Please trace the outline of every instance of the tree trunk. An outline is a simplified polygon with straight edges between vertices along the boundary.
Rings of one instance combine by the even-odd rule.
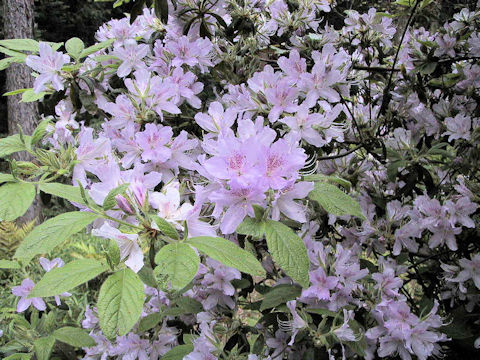
[[[34,0],[3,0],[4,34],[6,39],[23,38],[33,38],[34,24]],[[8,96],[7,102],[8,122],[8,128],[9,136],[18,132],[19,125],[25,134],[31,135],[36,127],[38,116],[38,110],[36,102],[28,103],[20,103],[21,95]],[[6,71],[6,88],[7,92],[23,88],[32,88],[34,79],[31,74],[31,70],[24,64],[13,63]],[[34,202],[25,215],[18,220],[20,223],[35,219],[40,220],[42,207],[41,199],[37,196]],[[31,160],[30,154],[25,153],[19,153],[14,156],[15,160],[26,161]]]

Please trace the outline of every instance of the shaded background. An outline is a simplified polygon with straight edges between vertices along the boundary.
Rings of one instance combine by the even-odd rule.
[[[121,18],[127,9],[112,8],[112,2],[94,2],[94,0],[35,0],[35,38],[48,41],[57,42],[63,42],[72,37],[79,37],[88,45],[93,44],[95,31],[105,22],[113,18]],[[0,96],[0,134],[7,133],[7,108],[6,97]],[[0,94],[5,93],[6,71],[0,71]],[[3,0],[0,0],[0,39],[4,39],[3,30]],[[4,58],[1,54],[0,58]]]

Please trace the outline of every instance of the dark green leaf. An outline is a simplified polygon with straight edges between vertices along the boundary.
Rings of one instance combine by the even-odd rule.
[[[327,183],[320,182],[316,182],[314,190],[309,193],[309,198],[317,202],[329,213],[338,216],[349,215],[353,215],[358,217],[364,219],[361,208],[359,203],[335,186]]]
[[[161,322],[164,318],[164,314],[162,313],[156,312],[158,313],[153,313],[146,316],[141,319],[138,326],[138,331],[141,332],[145,332],[151,329]]]
[[[25,214],[35,198],[36,192],[34,184],[19,182],[17,183],[7,183],[1,186],[0,187],[0,220],[12,221]]]
[[[308,287],[309,283],[309,273],[308,275],[310,261],[308,257],[307,250],[301,238],[291,229],[287,226],[279,222],[271,220],[267,220],[265,227],[268,248],[274,261],[281,267],[283,271],[303,287]]]
[[[67,326],[56,330],[53,332],[53,336],[58,340],[65,343],[75,347],[91,347],[96,345],[95,340],[84,330],[79,328]]]
[[[53,336],[50,336],[46,337],[40,338],[34,341],[34,348],[37,359],[38,360],[49,360],[55,343],[55,339]]]
[[[0,139],[0,157],[4,157],[16,152],[18,152],[26,150],[26,148],[21,139],[19,134],[14,135],[3,138]]]
[[[256,276],[261,276],[265,275],[265,271],[262,266],[252,254],[236,245],[230,241],[222,238],[202,236],[187,239],[186,242],[196,248],[201,252],[218,261],[226,265],[237,269],[245,273]]]
[[[264,236],[265,230],[265,222],[263,221],[259,221],[256,219],[250,217],[246,217],[236,230],[237,234],[247,235],[251,236],[255,238],[261,238]]]
[[[182,243],[171,243],[162,247],[155,257],[155,261],[157,265],[154,271],[155,276],[162,275],[167,277],[166,281],[175,289],[181,289],[190,283],[198,271],[200,260],[196,252],[189,245]]]
[[[178,233],[176,229],[168,222],[164,219],[160,217],[155,215],[154,217],[153,215],[153,219],[158,228],[162,233],[170,238],[177,240],[180,238]]]
[[[30,261],[35,255],[49,252],[50,251],[74,234],[85,228],[85,227],[99,217],[95,213],[75,211],[77,212],[68,212],[57,216],[46,221],[33,229],[25,238],[21,243],[15,254],[15,257],[26,262]]]
[[[175,347],[169,351],[164,355],[163,354],[162,360],[182,360],[184,357],[192,352],[194,348],[192,344],[187,344],[183,345],[179,345]]]
[[[82,196],[80,188],[69,185],[58,183],[41,183],[38,188],[45,193],[60,197],[67,200],[80,204],[85,205],[85,202]]]
[[[262,311],[266,309],[272,308],[282,304],[285,304],[287,301],[294,300],[301,295],[302,288],[294,285],[282,284],[274,287],[266,294],[265,293],[264,299],[261,304],[260,309]]]
[[[155,0],[154,2],[155,12],[156,16],[161,20],[163,24],[167,24],[168,22],[168,1],[166,0]]]
[[[133,327],[139,319],[142,312],[144,301],[144,285],[138,276],[131,269],[127,268],[119,271],[110,276],[102,285],[99,293],[97,305],[100,325],[103,332],[108,338],[114,338],[116,334],[121,336],[127,334]]]
[[[71,262],[62,267],[57,267],[46,273],[40,281],[36,285],[28,297],[45,297],[59,295],[72,289],[94,278],[105,271],[106,269],[105,265],[98,261],[93,259],[79,259]]]

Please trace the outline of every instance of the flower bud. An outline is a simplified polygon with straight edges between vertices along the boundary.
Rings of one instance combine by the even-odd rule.
[[[125,197],[119,194],[115,196],[115,199],[119,208],[123,210],[125,212],[129,214],[133,214],[133,210]]]

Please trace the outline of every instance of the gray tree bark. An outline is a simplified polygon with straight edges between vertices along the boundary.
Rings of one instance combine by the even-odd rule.
[[[23,38],[33,38],[34,26],[34,0],[3,0],[4,33],[6,39]],[[36,103],[20,103],[21,95],[8,96],[7,102],[8,122],[8,126],[9,136],[18,132],[19,125],[25,134],[31,135],[36,128],[38,117],[38,109]],[[31,74],[31,71],[26,65],[14,63],[6,71],[6,86],[7,92],[23,88],[32,88],[34,79]],[[18,219],[19,223],[30,221],[34,219],[41,220],[42,204],[41,200],[38,195],[25,215]],[[25,161],[32,160],[28,153],[18,153],[14,156],[16,160]]]

